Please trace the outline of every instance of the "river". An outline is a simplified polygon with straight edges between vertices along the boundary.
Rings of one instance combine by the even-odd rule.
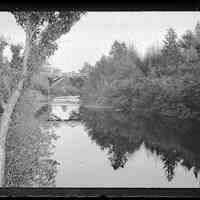
[[[78,97],[62,97],[54,99],[52,103],[52,113],[63,119],[68,119],[73,110],[80,119],[58,122],[58,126],[54,127],[54,131],[59,137],[55,142],[52,158],[60,163],[56,177],[56,187],[149,187],[164,188],[168,187],[172,188],[183,187],[199,187],[200,151],[198,144],[195,143],[200,137],[196,134],[188,136],[187,129],[190,125],[180,128],[178,122],[174,124],[173,120],[163,124],[153,119],[149,121],[140,117],[136,117],[129,113],[125,113],[106,111],[98,111],[91,109],[86,109],[78,104]],[[173,125],[176,127],[176,133],[172,130]]]

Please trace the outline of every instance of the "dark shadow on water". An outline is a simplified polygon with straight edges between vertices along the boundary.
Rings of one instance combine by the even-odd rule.
[[[145,116],[138,114],[140,113],[123,112],[97,111],[80,107],[80,114],[82,121],[86,127],[91,140],[95,141],[101,148],[103,150],[108,148],[109,154],[109,159],[114,170],[124,167],[128,161],[129,156],[138,150],[143,143],[146,150],[159,156],[163,164],[163,171],[164,169],[168,181],[172,181],[175,174],[175,169],[179,163],[180,165],[189,170],[193,167],[193,174],[197,179],[200,168],[200,150],[199,146],[200,136],[200,125],[198,121],[184,120],[180,120],[158,116],[159,115]]]

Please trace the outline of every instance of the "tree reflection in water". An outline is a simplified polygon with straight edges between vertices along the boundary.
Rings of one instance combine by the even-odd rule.
[[[154,115],[153,116],[143,115],[136,113],[126,113],[110,111],[97,111],[80,107],[80,115],[83,122],[87,129],[88,134],[93,141],[100,146],[102,150],[108,149],[109,155],[109,159],[114,170],[124,167],[130,155],[139,150],[142,144],[150,152],[157,155],[161,161],[168,181],[172,181],[175,174],[175,169],[179,164],[188,170],[193,169],[194,175],[197,179],[200,168],[200,150],[199,146],[200,136],[200,125],[198,121],[182,120],[175,119]]]

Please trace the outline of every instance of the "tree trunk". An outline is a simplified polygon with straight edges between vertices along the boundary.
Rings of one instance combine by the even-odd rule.
[[[1,118],[0,127],[0,187],[3,187],[4,185],[5,177],[5,157],[6,151],[5,153],[6,143],[6,139],[10,124],[12,115],[15,107],[19,99],[20,98],[24,83],[27,74],[28,68],[28,60],[30,52],[30,38],[28,32],[26,34],[26,38],[23,63],[22,73],[22,77],[17,86],[15,90],[11,95],[9,98],[5,107],[5,109]]]

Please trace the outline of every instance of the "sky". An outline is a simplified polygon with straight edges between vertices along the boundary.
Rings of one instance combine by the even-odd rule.
[[[200,12],[89,12],[84,16],[73,26],[70,32],[60,38],[58,42],[58,49],[53,56],[49,58],[49,63],[53,66],[58,68],[65,72],[77,71],[83,66],[84,62],[88,62],[93,65],[100,59],[102,55],[108,55],[112,44],[116,40],[124,42],[128,45],[133,44],[141,56],[144,55],[146,49],[151,45],[161,45],[167,30],[170,27],[174,28],[179,37],[187,30],[193,30],[198,20],[200,21]],[[13,16],[7,12],[0,12],[0,34],[7,38],[10,41],[14,43],[24,43],[25,37],[24,31],[17,25]],[[10,56],[9,51],[6,49],[6,55]]]

